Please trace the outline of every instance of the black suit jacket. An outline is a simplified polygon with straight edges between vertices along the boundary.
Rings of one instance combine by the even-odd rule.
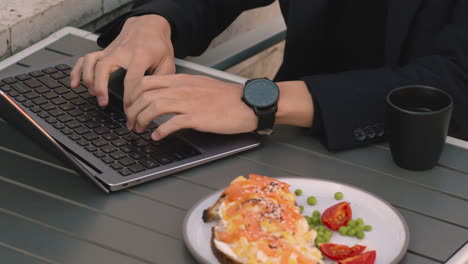
[[[336,29],[326,16],[337,0],[280,0],[281,9],[288,29],[283,63],[277,75],[276,80],[305,80],[313,97],[314,103],[320,105],[321,125],[325,143],[330,150],[353,147],[385,138],[385,132],[381,137],[384,122],[385,96],[391,90],[397,87],[412,84],[419,84],[438,87],[447,91],[454,98],[454,110],[449,134],[462,138],[468,138],[468,0],[385,0],[386,19],[382,27],[384,34],[382,61],[379,66],[368,69],[360,68],[336,70],[323,65],[334,65],[323,51],[330,43],[329,35]],[[133,10],[118,19],[105,29],[98,42],[102,46],[109,44],[116,36],[124,19],[131,16],[153,13],[162,15],[170,21],[173,32],[173,40],[176,56],[181,57],[199,55],[207,48],[211,40],[220,33],[241,13],[245,10],[270,4],[272,0],[142,0],[136,2]],[[360,12],[373,12],[363,9],[356,13],[356,20],[361,16]],[[350,40],[348,50],[353,50],[354,42]],[[362,53],[360,58],[365,58],[369,54]]]

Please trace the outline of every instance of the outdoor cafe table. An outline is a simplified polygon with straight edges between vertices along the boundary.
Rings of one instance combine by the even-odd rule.
[[[105,194],[85,178],[79,176],[21,132],[0,120],[0,263],[197,263],[184,245],[182,224],[187,211],[200,199],[219,189],[227,186],[236,176],[256,173],[274,177],[289,176],[326,179],[355,186],[377,195],[389,202],[405,219],[409,227],[411,238],[408,251],[401,263],[411,264],[428,263],[444,263],[467,247],[468,232],[468,144],[452,139],[445,147],[440,163],[434,169],[423,172],[413,172],[398,168],[392,161],[387,144],[373,145],[341,152],[330,152],[302,129],[287,127],[279,127],[274,135],[265,139],[261,147],[125,190],[110,194]],[[3,72],[21,69],[30,66],[52,62],[65,56],[80,55],[98,49],[94,41],[96,36],[87,32],[72,28],[67,28],[0,63]],[[460,258],[456,263],[467,263],[467,258]]]

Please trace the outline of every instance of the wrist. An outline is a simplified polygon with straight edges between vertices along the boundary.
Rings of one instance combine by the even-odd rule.
[[[131,26],[134,25],[138,27],[142,26],[153,29],[156,33],[170,40],[171,38],[172,31],[171,26],[168,20],[164,17],[159,15],[153,14],[149,14],[147,15],[137,16],[131,17],[126,20],[124,24],[124,29],[126,25],[127,26]]]
[[[311,127],[313,122],[314,110],[312,97],[304,81],[289,81],[287,82],[281,82],[277,83],[280,90],[280,97],[278,103],[278,110],[275,117],[275,125],[289,125],[303,127]]]

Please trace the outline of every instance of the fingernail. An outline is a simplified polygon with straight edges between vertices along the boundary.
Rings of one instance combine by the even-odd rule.
[[[154,132],[151,136],[154,141],[156,141],[160,140],[161,137],[160,136],[158,133]]]
[[[98,99],[99,105],[104,106],[106,103],[106,98],[103,96],[99,96]]]

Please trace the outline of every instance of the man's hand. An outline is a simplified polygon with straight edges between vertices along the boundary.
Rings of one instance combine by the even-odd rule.
[[[159,140],[180,129],[191,128],[199,131],[223,134],[233,134],[250,132],[256,129],[258,120],[252,109],[245,104],[241,99],[243,91],[243,85],[222,82],[208,77],[179,74],[175,75],[157,76],[144,76],[134,90],[129,96],[127,101],[129,105],[126,112],[128,122],[127,127],[141,133],[151,121],[160,116],[168,114],[175,114],[172,118],[157,128],[152,135],[153,140]]]
[[[156,15],[145,15],[143,16],[129,18],[125,23],[120,34],[107,48],[102,51],[94,52],[78,59],[70,75],[72,89],[78,87],[81,77],[88,88],[90,93],[97,97],[99,105],[104,106],[108,105],[108,82],[110,74],[120,68],[127,69],[124,86],[124,107],[128,106],[128,99],[136,85],[146,72],[156,75],[175,74],[174,53],[171,41],[171,30],[168,21],[163,17]]]

